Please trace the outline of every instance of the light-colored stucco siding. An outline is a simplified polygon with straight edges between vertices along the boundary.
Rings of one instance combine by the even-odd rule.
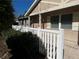
[[[74,12],[73,15],[72,25],[72,29],[65,29],[64,32],[64,59],[79,59],[79,48],[78,44],[79,40],[79,28],[78,30],[79,26],[78,23],[79,25],[79,12]]]
[[[79,31],[79,12],[77,12],[73,14],[73,21],[72,26],[72,30]]]

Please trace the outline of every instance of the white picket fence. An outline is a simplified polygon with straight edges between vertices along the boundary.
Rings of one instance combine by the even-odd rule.
[[[20,32],[25,32],[29,31],[33,33],[34,34],[38,35],[38,38],[39,36],[44,45],[47,53],[47,58],[50,59],[63,59],[64,55],[63,57],[64,45],[64,31],[62,30],[51,30],[43,29],[35,28],[25,27],[15,26],[11,26],[15,29],[22,31]],[[15,28],[15,27],[16,27],[17,28]]]

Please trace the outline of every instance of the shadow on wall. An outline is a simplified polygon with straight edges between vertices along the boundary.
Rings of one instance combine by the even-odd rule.
[[[20,35],[11,37],[6,40],[6,44],[7,43],[9,49],[11,49],[10,54],[13,56],[9,59],[45,59],[46,57],[46,51],[43,44],[40,45],[40,48],[41,46],[44,50],[45,52],[43,55],[39,50],[39,42],[42,43],[42,41],[40,41],[38,37],[35,35],[34,35],[30,32],[26,33],[24,33]]]

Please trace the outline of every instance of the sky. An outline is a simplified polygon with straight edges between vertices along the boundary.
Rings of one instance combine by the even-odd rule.
[[[12,0],[12,4],[14,11],[15,16],[17,17],[21,15],[25,15],[24,14],[28,9],[34,1],[35,0]]]

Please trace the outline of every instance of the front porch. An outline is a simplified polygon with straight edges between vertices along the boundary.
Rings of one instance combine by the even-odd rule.
[[[79,22],[78,19],[75,19],[78,17],[79,11],[79,6],[74,6],[72,7],[67,8],[54,11],[47,12],[45,13],[41,13],[33,15],[26,17],[28,18],[23,20],[23,18],[20,22],[19,20],[20,24],[20,25],[27,26],[34,28],[38,28],[47,29],[68,29],[78,31],[78,25],[77,27],[78,23],[75,22]]]

